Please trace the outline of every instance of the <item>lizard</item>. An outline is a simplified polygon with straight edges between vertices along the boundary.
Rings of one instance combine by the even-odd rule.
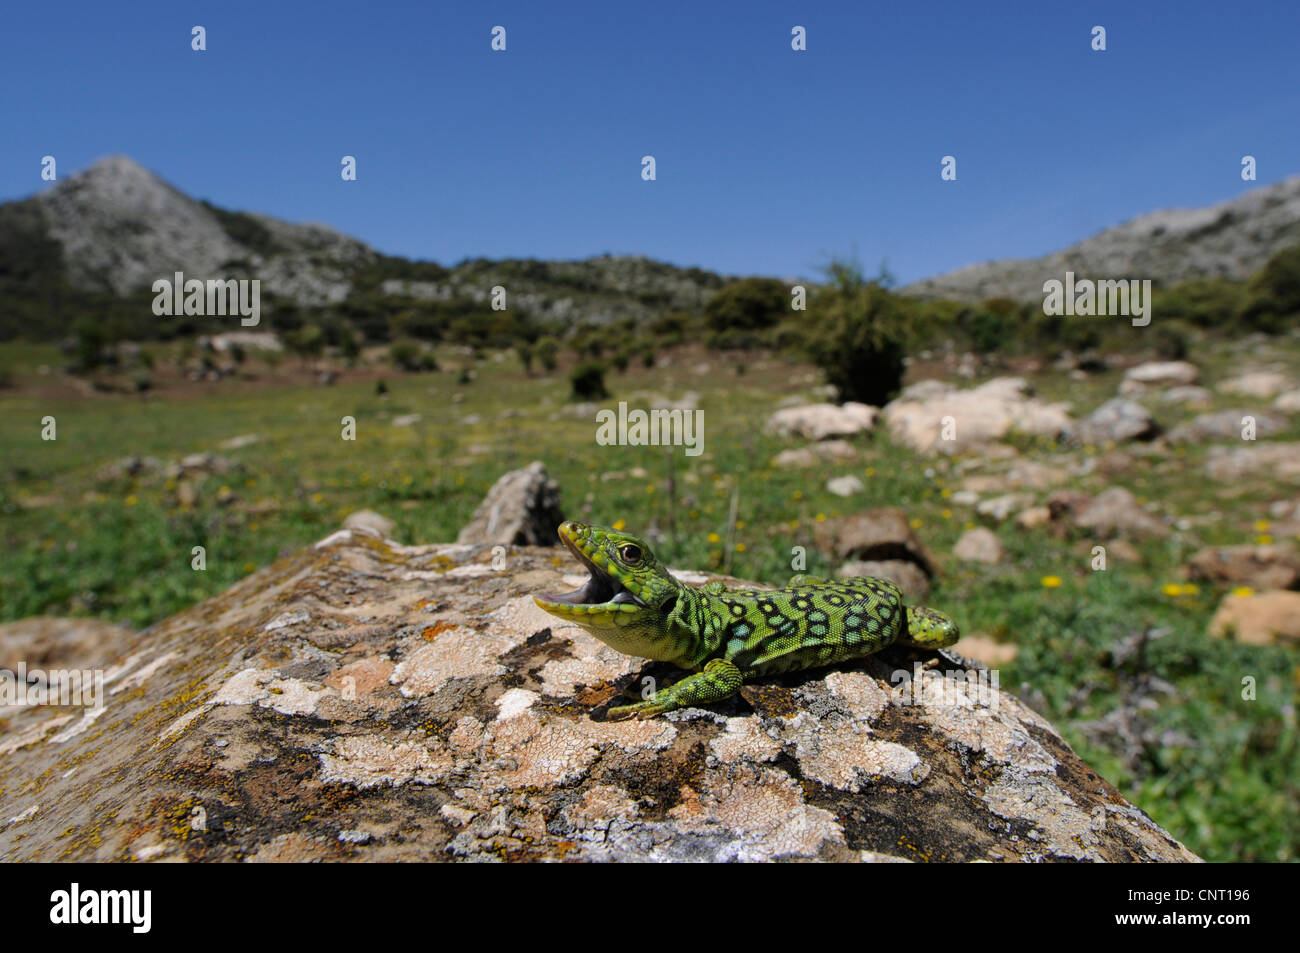
[[[719,579],[698,587],[683,584],[666,569],[643,540],[629,533],[567,520],[556,530],[560,540],[591,574],[585,585],[572,593],[535,595],[534,602],[549,614],[577,624],[620,653],[671,663],[692,673],[636,704],[610,708],[606,715],[611,721],[634,717],[644,719],[681,708],[708,705],[735,695],[746,679],[831,665],[849,659],[868,656],[893,643],[935,650],[953,645],[959,639],[959,627],[946,615],[930,608],[904,605],[902,592],[892,581],[868,576],[837,581],[797,574],[783,590],[729,589]]]

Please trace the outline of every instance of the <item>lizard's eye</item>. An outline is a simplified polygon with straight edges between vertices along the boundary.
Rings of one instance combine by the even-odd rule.
[[[624,563],[630,566],[634,566],[640,562],[642,558],[642,552],[639,546],[630,544],[626,544],[619,548],[619,556]]]

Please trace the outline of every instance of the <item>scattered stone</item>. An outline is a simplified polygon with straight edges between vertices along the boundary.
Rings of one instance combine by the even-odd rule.
[[[1171,388],[1159,395],[1159,399],[1164,402],[1192,406],[1204,406],[1209,404],[1212,394],[1208,389],[1200,386],[1180,386]]]
[[[1147,362],[1131,368],[1126,372],[1120,390],[1121,394],[1139,393],[1150,387],[1168,387],[1174,385],[1196,385],[1199,380],[1199,369],[1194,365],[1185,361],[1164,361],[1162,362]]]
[[[1102,537],[1163,538],[1169,535],[1169,529],[1158,519],[1145,510],[1130,491],[1121,487],[1113,487],[1102,492],[1075,517],[1074,525]]]
[[[1187,567],[1187,575],[1190,580],[1246,586],[1258,590],[1289,589],[1300,588],[1300,557],[1292,545],[1276,543],[1274,544],[1242,545],[1206,548],[1194,554]]]
[[[1282,413],[1295,414],[1300,413],[1300,390],[1294,390],[1279,395],[1274,403],[1274,409]]]
[[[157,458],[146,456],[129,456],[121,459],[100,469],[96,474],[96,479],[102,481],[110,481],[127,477],[134,477],[157,471],[163,466],[163,462]]]
[[[818,548],[840,559],[853,559],[869,561],[904,560],[920,566],[928,576],[936,575],[937,567],[932,556],[914,532],[903,512],[896,508],[877,508],[816,524],[814,534]]]
[[[995,378],[976,388],[961,391],[939,381],[925,381],[907,388],[883,409],[884,419],[894,439],[915,450],[957,453],[1000,440],[1013,431],[1033,436],[1060,437],[1068,431],[1072,422],[1068,414],[1069,404],[1049,404],[1032,397],[1030,388],[1022,378]],[[953,440],[944,440],[945,418],[953,420]]]
[[[850,436],[871,431],[880,412],[879,408],[856,402],[847,402],[842,405],[823,403],[787,408],[776,411],[767,421],[764,431],[780,437],[795,437],[812,440],[824,440],[829,438]]]
[[[1034,499],[1032,495],[1025,493],[1013,493],[981,501],[976,507],[976,513],[1000,523],[1005,521],[1015,513],[1032,504]]]
[[[364,531],[381,538],[390,538],[395,527],[394,521],[372,510],[364,509],[351,513],[344,521],[342,525],[345,529]]]
[[[832,439],[809,445],[805,447],[790,449],[781,452],[772,460],[773,466],[784,468],[806,467],[824,463],[841,463],[853,461],[857,458],[858,452],[853,446],[845,441]]]
[[[228,439],[220,444],[219,448],[225,450],[237,450],[258,443],[261,439],[259,435],[255,434],[244,434]]]
[[[1040,463],[1030,460],[1016,459],[1005,472],[994,474],[980,474],[966,478],[962,485],[964,489],[978,493],[1003,492],[1014,489],[1025,489],[1044,490],[1067,483],[1071,477],[1065,468]]]
[[[898,585],[909,601],[922,601],[930,594],[930,580],[926,573],[915,563],[904,560],[858,560],[844,563],[837,571],[836,578],[870,577],[886,579]]]
[[[994,668],[1012,663],[1018,655],[1019,648],[1016,644],[998,642],[989,636],[977,633],[963,637],[952,647],[951,651],[987,666]]]
[[[1300,593],[1289,591],[1275,591],[1256,594],[1229,594],[1224,598],[1209,625],[1209,631],[1212,636],[1232,638],[1239,642],[1252,645],[1300,644]]]
[[[1107,401],[1074,428],[1070,436],[1073,441],[1080,444],[1103,444],[1109,442],[1117,443],[1135,440],[1151,440],[1160,433],[1160,428],[1146,409],[1134,401],[1121,397],[1117,397]]]
[[[411,413],[395,416],[392,420],[392,426],[397,427],[410,427],[417,423],[422,419],[422,415],[417,413]]]
[[[1052,511],[1047,505],[1029,507],[1017,514],[1014,521],[1018,528],[1029,530],[1049,524],[1052,520]]]
[[[964,489],[953,492],[950,498],[950,502],[955,505],[964,506],[973,506],[977,505],[981,498],[979,493],[969,490]]]
[[[865,487],[861,479],[852,475],[830,479],[827,484],[827,491],[842,497],[848,497],[863,491]]]
[[[1223,392],[1261,398],[1270,398],[1292,387],[1292,382],[1285,374],[1275,371],[1257,371],[1243,374],[1237,377],[1221,381],[1217,388]]]
[[[564,520],[560,506],[560,489],[556,482],[548,478],[544,464],[535,460],[526,467],[503,475],[490,490],[468,523],[459,533],[457,542],[463,544],[547,545],[552,546],[558,543],[557,528]]]
[[[1287,425],[1283,419],[1268,414],[1239,410],[1227,410],[1219,412],[1200,415],[1170,431],[1166,438],[1172,443],[1191,443],[1218,440],[1243,440],[1244,418],[1253,417],[1256,438],[1270,438],[1283,431]]]
[[[1272,443],[1255,446],[1231,447],[1211,447],[1206,457],[1205,468],[1207,475],[1216,480],[1230,482],[1263,475],[1267,475],[1274,479],[1300,483],[1300,443]]]
[[[953,556],[964,561],[996,565],[1004,559],[1005,550],[998,536],[987,528],[977,527],[964,532],[952,549]]]

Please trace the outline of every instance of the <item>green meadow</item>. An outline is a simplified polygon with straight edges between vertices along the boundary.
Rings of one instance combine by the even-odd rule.
[[[223,590],[241,577],[330,533],[352,511],[371,508],[396,521],[395,538],[408,543],[450,542],[498,476],[538,459],[561,486],[565,515],[657,537],[657,552],[674,567],[718,570],[765,583],[785,582],[795,546],[808,550],[807,572],[832,574],[836,567],[813,543],[817,523],[873,506],[899,506],[944,568],[927,602],[956,618],[965,634],[979,633],[1019,647],[1000,680],[1054,723],[1090,764],[1199,855],[1214,861],[1294,861],[1300,848],[1300,767],[1295,710],[1300,672],[1294,648],[1248,646],[1207,636],[1206,625],[1225,591],[1186,583],[1181,568],[1200,547],[1272,539],[1268,504],[1296,496],[1266,472],[1227,487],[1209,482],[1201,469],[1208,443],[1140,458],[1120,477],[1085,472],[1067,485],[1092,493],[1119,484],[1189,527],[1155,543],[1137,543],[1141,560],[1090,569],[1090,540],[990,523],[950,498],[966,475],[995,471],[978,460],[959,474],[963,458],[923,457],[893,443],[883,427],[857,443],[858,460],[803,469],[775,468],[771,458],[798,443],[764,434],[763,423],[786,397],[817,401],[824,380],[812,366],[772,353],[666,349],[652,368],[637,362],[605,376],[610,395],[595,405],[644,407],[694,391],[704,418],[704,452],[597,444],[594,410],[572,400],[567,370],[526,373],[514,351],[438,349],[436,373],[398,373],[388,366],[345,371],[332,387],[274,368],[249,368],[248,378],[198,384],[163,378],[145,393],[73,393],[32,368],[58,359],[49,346],[5,344],[0,359],[11,385],[0,391],[1,622],[36,615],[88,615],[144,627]],[[1070,401],[1078,418],[1117,393],[1120,371],[1096,373],[1081,381],[1044,369],[1029,378],[1043,398]],[[1009,558],[998,567],[961,563],[948,553],[963,531],[979,524],[998,532]],[[1207,385],[1254,362],[1258,341],[1192,348]],[[1017,438],[1022,457],[1073,469],[1106,450]],[[195,453],[214,453],[237,465],[177,480],[165,465]],[[1269,358],[1300,378],[1300,341],[1276,337],[1267,344]],[[847,500],[827,491],[828,478],[856,474],[866,488]],[[105,470],[127,457],[154,458],[163,466],[132,476]],[[1148,402],[1162,424],[1171,428],[1194,412]],[[206,570],[190,568],[195,546],[206,551]],[[54,417],[57,440],[41,439],[45,417]],[[342,440],[345,417],[355,418],[356,440]],[[992,366],[970,383],[1018,370]],[[1300,440],[1296,416],[1278,440]],[[222,445],[245,434],[258,439],[232,450]],[[1255,698],[1243,699],[1243,679],[1254,679]],[[1212,410],[1241,404],[1216,396]]]

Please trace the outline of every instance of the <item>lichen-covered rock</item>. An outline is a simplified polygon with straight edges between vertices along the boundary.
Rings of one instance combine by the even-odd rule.
[[[689,709],[649,721],[609,722],[600,713],[621,694],[677,675],[671,667],[627,657],[535,608],[530,594],[555,587],[577,567],[551,549],[511,548],[503,564],[488,545],[401,546],[368,533],[341,530],[313,547],[257,572],[228,591],[108,648],[102,710],[9,709],[0,723],[0,860],[774,860],[1192,860],[1196,858],[1078,759],[1048,723],[1012,696],[971,684],[961,658],[942,655],[912,683],[896,677],[927,657],[893,649],[860,663],[765,680],[711,711]]]
[[[564,519],[560,506],[560,489],[556,482],[548,478],[544,464],[536,460],[526,467],[506,473],[494,484],[467,524],[460,531],[456,542],[464,544],[553,545],[558,543],[556,528]]]

